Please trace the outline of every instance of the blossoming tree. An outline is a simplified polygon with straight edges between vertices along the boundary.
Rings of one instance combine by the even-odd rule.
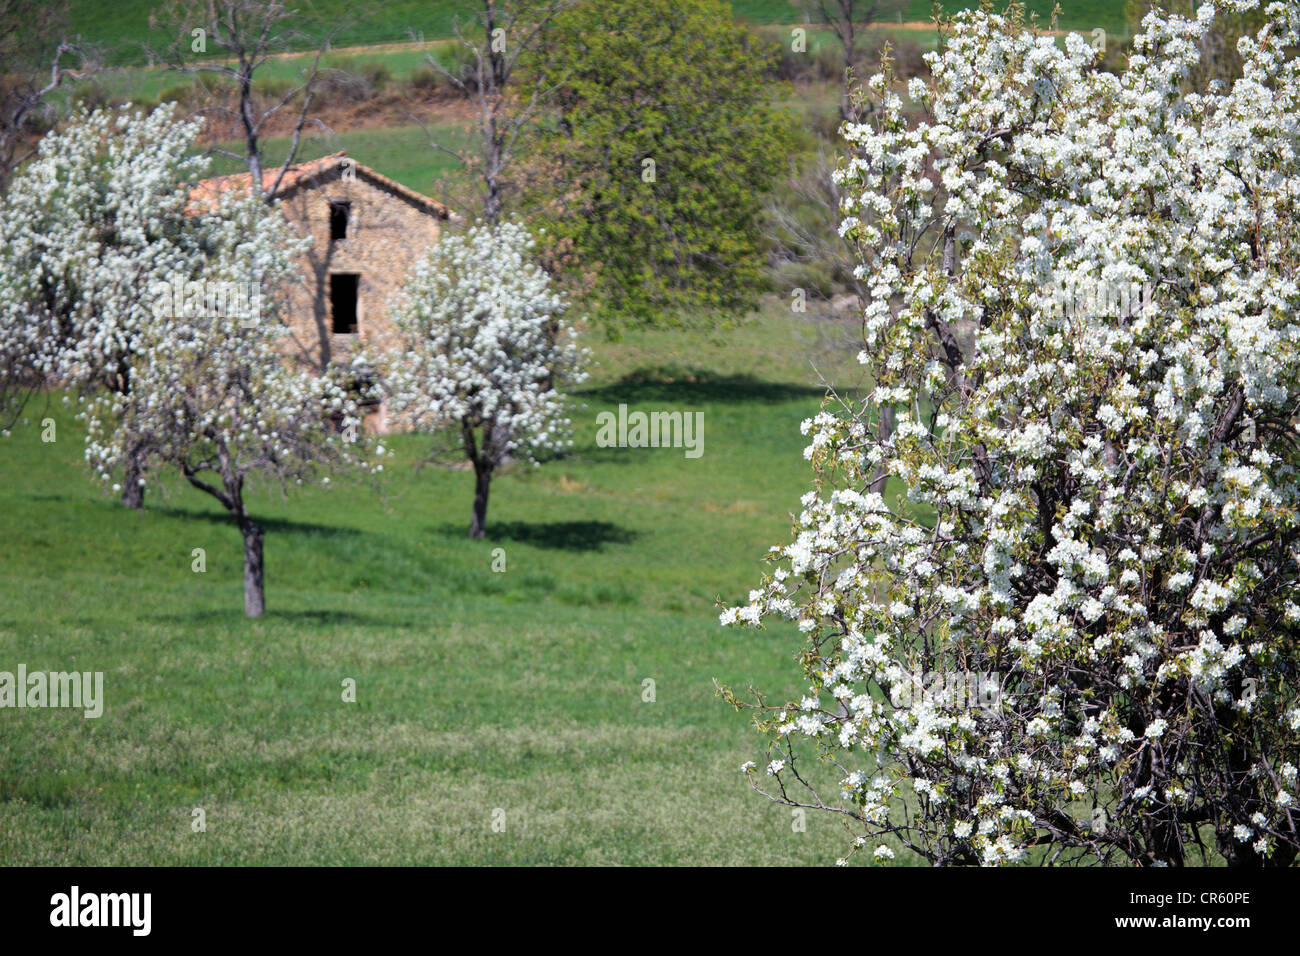
[[[260,290],[260,314],[235,316],[186,300],[155,308],[135,330],[131,390],[94,392],[86,401],[87,460],[106,482],[140,436],[148,436],[138,461],[142,474],[177,468],[192,486],[214,497],[228,512],[243,538],[245,614],[255,618],[264,612],[263,528],[251,517],[246,498],[249,479],[255,476],[283,491],[308,483],[329,484],[329,472],[339,469],[380,471],[383,465],[365,463],[366,443],[358,438],[363,414],[345,371],[331,366],[318,376],[287,360],[284,344],[291,331],[282,318],[282,282],[291,270],[290,258],[301,242],[283,219],[256,194],[229,194],[200,219],[204,284],[229,287],[254,282]]]
[[[83,112],[42,139],[36,158],[17,172],[2,212],[7,227],[0,236],[0,353],[10,387],[53,381],[75,390],[130,391],[138,331],[152,311],[154,287],[201,275],[206,261],[203,243],[207,219],[185,215],[186,183],[207,165],[191,151],[202,124],[175,120],[175,104],[165,104],[144,116],[128,108]],[[138,462],[148,435],[136,435],[124,450],[123,502],[142,508],[145,484]]]
[[[865,363],[875,388],[862,404],[830,401],[804,427],[817,486],[804,497],[791,544],[773,549],[776,569],[723,623],[745,626],[789,618],[805,636],[802,699],[758,708],[775,752],[765,775],[746,765],[753,786],[783,804],[832,810],[858,830],[852,849],[887,859],[903,848],[934,864],[1091,861],[1173,865],[1220,856],[1235,865],[1289,865],[1300,850],[1295,799],[1300,748],[1300,528],[1296,413],[1300,409],[1299,160],[1300,6],[1272,3],[1260,33],[1242,40],[1243,79],[1185,95],[1178,89],[1219,9],[1250,10],[1252,1],[1203,3],[1192,20],[1152,12],[1121,76],[1093,69],[1095,52],[1076,34],[1059,45],[1026,29],[1018,13],[965,12],[951,22],[927,83],[910,82],[911,117],[886,74],[868,83],[881,105],[872,122],[846,126],[844,231],[857,243],[872,299],[864,309]],[[805,755],[816,748],[839,783],[833,799],[814,784]],[[869,491],[876,466],[884,465],[897,496]],[[883,408],[897,411],[892,435],[877,429]],[[1065,287],[1099,291],[1063,302]],[[1103,294],[1138,284],[1151,295]]]
[[[557,381],[584,381],[585,351],[577,346],[573,328],[565,317],[567,305],[546,271],[530,260],[534,243],[523,225],[509,221],[494,226],[478,225],[463,235],[446,236],[413,269],[406,288],[393,310],[395,345],[380,361],[389,394],[388,408],[394,422],[411,429],[433,433],[451,430],[474,468],[476,483],[469,537],[482,538],[485,532],[490,483],[495,470],[516,453],[536,459],[537,451],[568,448],[571,425]]]

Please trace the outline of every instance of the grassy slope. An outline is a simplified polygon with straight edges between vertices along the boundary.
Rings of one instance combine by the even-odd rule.
[[[305,162],[343,149],[358,161],[415,190],[432,195],[437,180],[458,168],[457,160],[447,154],[429,147],[428,134],[420,126],[400,126],[325,133],[313,132],[303,137],[297,157],[298,162]],[[448,148],[458,149],[464,147],[467,137],[462,124],[447,123],[431,125],[431,132]],[[212,162],[208,174],[217,175],[248,171],[245,163],[218,155]],[[272,138],[265,141],[266,162],[280,164],[288,148],[288,138]],[[228,148],[238,151],[242,144],[228,143]]]
[[[91,485],[83,471],[79,428],[59,405],[37,402],[0,452],[0,669],[84,669],[105,671],[107,710],[97,721],[66,711],[0,710],[0,863],[799,863],[832,860],[845,841],[834,821],[813,817],[805,834],[792,833],[789,814],[745,790],[735,768],[763,751],[748,722],[713,698],[711,679],[756,684],[780,697],[798,693],[792,633],[735,634],[716,626],[715,598],[737,600],[757,581],[765,547],[784,539],[807,478],[797,425],[821,400],[805,364],[810,357],[840,383],[851,380],[840,339],[777,310],[755,325],[714,337],[644,334],[617,345],[600,343],[601,378],[583,393],[573,457],[503,474],[495,483],[486,542],[465,539],[472,481],[465,470],[413,467],[425,443],[396,436],[384,496],[348,483],[285,501],[259,493],[256,508],[267,524],[268,616],[256,623],[242,619],[238,536],[214,505],[189,487],[150,497],[147,514],[130,514]],[[705,457],[690,462],[676,451],[594,448],[594,416],[620,402],[642,408],[687,408],[705,411]],[[359,704],[341,703],[340,682],[357,679]],[[58,421],[58,442],[40,442],[40,419]],[[192,833],[190,810],[206,808],[208,832]],[[191,550],[207,549],[207,573],[191,571]],[[507,572],[491,572],[492,548],[506,549]],[[657,702],[641,702],[644,678],[657,681]],[[492,832],[490,812],[506,810],[507,832]]]
[[[375,5],[367,15],[336,38],[337,47],[408,41],[414,34],[429,38],[450,35],[457,11],[473,9],[462,0],[386,0]],[[98,0],[72,0],[69,21],[85,39],[101,43],[111,50],[110,59],[116,63],[142,62],[141,43],[151,36],[148,25],[150,11],[158,6],[157,0],[114,0],[113,4]],[[1062,4],[1061,27],[1073,30],[1100,26],[1116,34],[1125,31],[1123,0],[1065,0]],[[734,14],[754,24],[788,24],[802,20],[788,0],[736,0],[731,4]],[[908,21],[929,21],[933,7],[931,0],[911,0],[904,15]],[[349,5],[348,0],[317,0],[314,6],[328,21],[339,22],[337,12]],[[1026,6],[1046,24],[1053,6],[1053,0],[1027,0]],[[940,5],[949,12],[978,4],[970,0],[940,0]],[[155,44],[166,39],[160,34],[153,34]]]

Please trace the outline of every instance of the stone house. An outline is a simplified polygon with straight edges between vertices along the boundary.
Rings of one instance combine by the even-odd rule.
[[[289,167],[276,191],[281,212],[299,234],[311,236],[311,245],[300,258],[298,276],[286,293],[295,355],[317,369],[332,361],[346,363],[358,343],[383,349],[389,328],[389,298],[401,288],[409,267],[439,240],[443,224],[453,218],[447,207],[339,153]],[[248,190],[249,172],[199,181],[191,190],[191,204],[210,200],[231,189]],[[279,172],[279,167],[263,172],[264,189],[271,188]],[[379,431],[385,428],[382,408],[370,424]]]

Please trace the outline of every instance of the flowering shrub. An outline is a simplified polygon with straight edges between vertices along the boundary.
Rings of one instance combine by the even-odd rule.
[[[939,52],[928,55],[933,82],[912,81],[907,92],[924,115],[910,123],[886,73],[868,82],[881,105],[872,122],[846,126],[844,233],[856,242],[871,300],[864,309],[864,352],[875,389],[860,406],[833,400],[803,426],[817,486],[804,496],[792,544],[773,549],[777,569],[722,623],[755,627],[772,618],[794,620],[805,637],[802,700],[760,710],[780,757],[750,782],[778,802],[841,813],[880,860],[902,847],[935,864],[1102,861],[1174,866],[1216,852],[1235,864],[1291,864],[1300,849],[1295,802],[1300,751],[1300,546],[1295,415],[1300,402],[1300,286],[1296,285],[1300,6],[1272,3],[1262,30],[1240,43],[1245,73],[1235,84],[1183,95],[1178,89],[1219,9],[1249,10],[1253,1],[1202,4],[1193,20],[1152,12],[1122,76],[1093,70],[1095,52],[1076,34],[1057,44],[1026,29],[1017,13],[964,12],[951,22]],[[918,673],[1000,674],[994,705],[970,709],[954,696],[897,693]],[[1154,302],[1062,311],[1049,290],[1072,282],[1154,285]],[[797,766],[809,743],[837,769],[839,799],[820,797]],[[897,500],[868,490],[878,464],[890,475]],[[882,408],[895,409],[896,428],[878,428]]]
[[[570,421],[565,415],[565,401],[554,385],[559,378],[581,383],[586,352],[575,344],[572,326],[565,320],[566,300],[553,286],[550,274],[530,260],[533,241],[520,223],[506,222],[496,226],[478,225],[463,236],[446,236],[413,268],[406,289],[392,311],[397,346],[381,360],[393,420],[404,427],[431,432],[453,429],[476,472],[476,490],[470,537],[483,537],[491,475],[509,457],[522,454],[536,462],[535,452],[570,448]]]

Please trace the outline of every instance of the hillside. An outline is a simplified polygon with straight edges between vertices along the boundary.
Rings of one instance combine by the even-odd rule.
[[[392,0],[374,6],[358,23],[340,32],[334,45],[342,47],[359,46],[409,41],[414,37],[433,38],[450,36],[458,13],[466,8],[463,0]],[[98,0],[72,0],[69,19],[84,39],[104,45],[110,63],[121,65],[145,62],[140,44],[148,38],[158,44],[164,35],[149,30],[150,12],[158,7],[158,0],[118,0],[110,5]],[[1099,27],[1117,35],[1126,32],[1123,0],[1066,0],[1062,5],[1061,28],[1083,30]],[[737,0],[731,4],[735,16],[754,24],[788,24],[798,22],[800,16],[788,0]],[[326,21],[341,22],[343,12],[350,4],[345,0],[317,0],[313,7]],[[929,22],[933,5],[929,0],[911,0],[903,19],[910,22]],[[1050,17],[1054,0],[1027,0],[1026,7],[1045,23]],[[978,4],[970,0],[940,0],[940,5],[949,12]]]

